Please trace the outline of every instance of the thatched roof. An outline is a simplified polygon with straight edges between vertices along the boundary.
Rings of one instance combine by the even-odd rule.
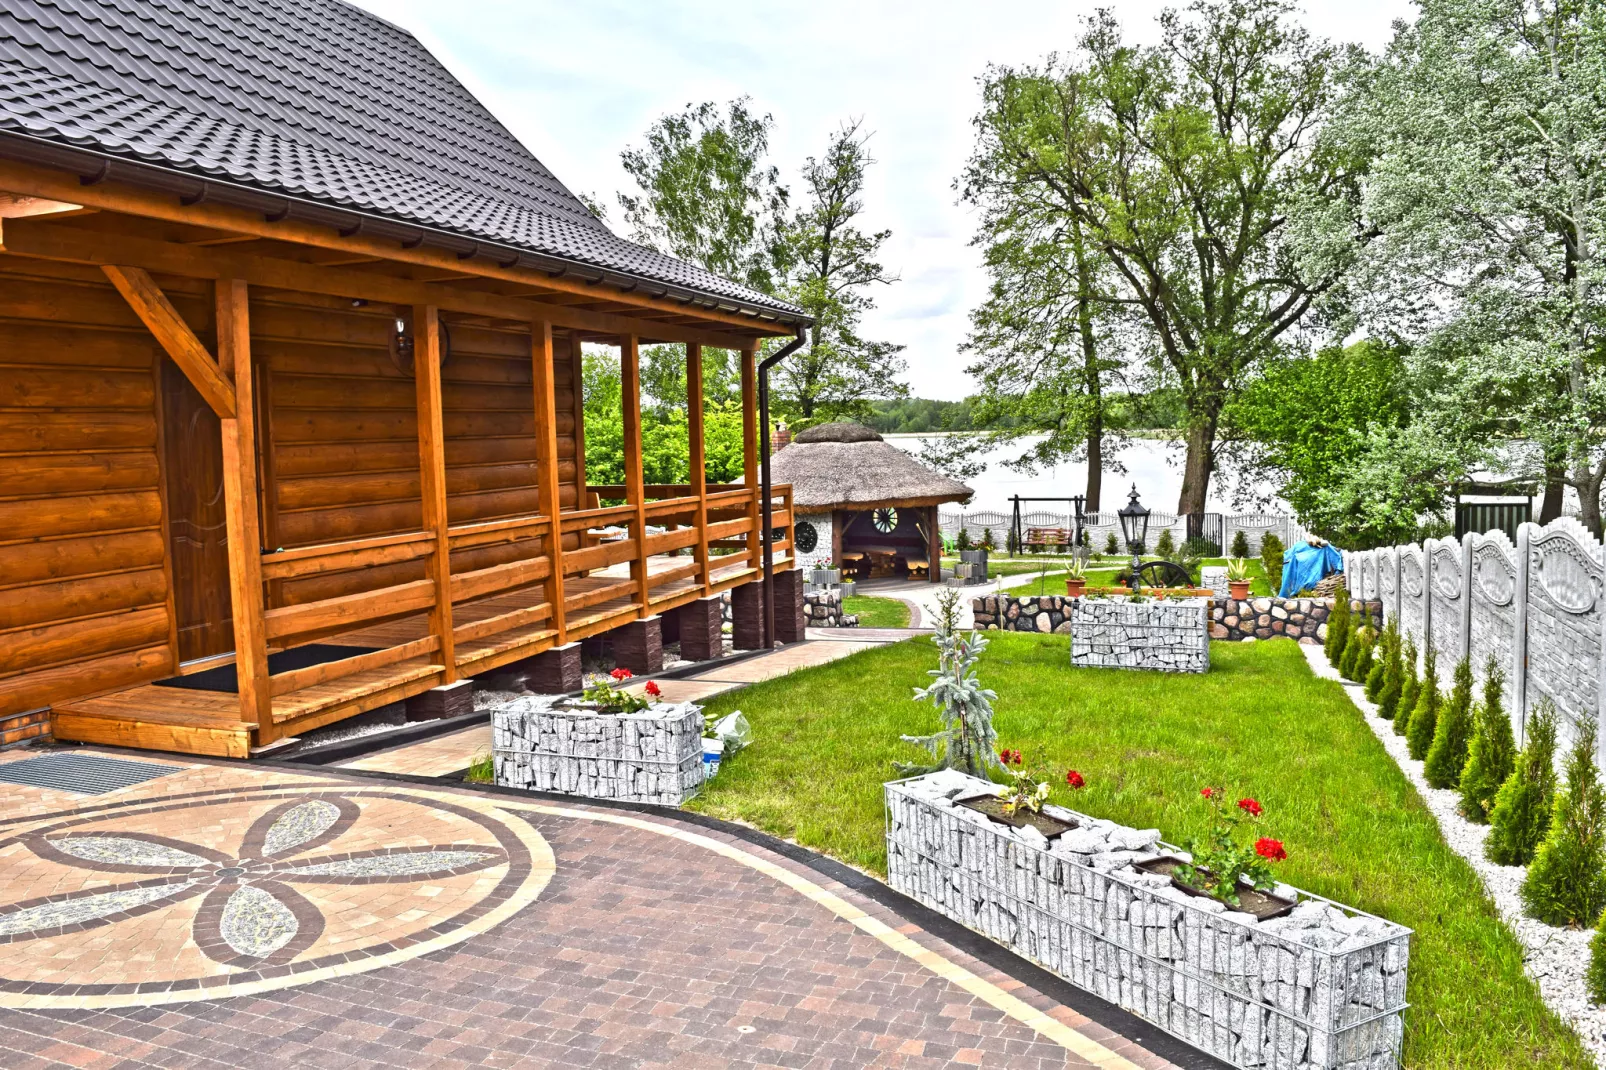
[[[857,423],[841,422],[816,426],[799,433],[791,443],[772,455],[772,482],[793,484],[795,505],[800,511],[833,508],[869,508],[884,505],[919,506],[969,500],[973,489],[932,470],[901,449],[883,441],[878,433]]]

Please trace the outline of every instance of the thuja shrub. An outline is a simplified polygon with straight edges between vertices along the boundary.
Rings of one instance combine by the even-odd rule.
[[[1157,542],[1155,551],[1160,557],[1168,559],[1174,556],[1176,551],[1174,539],[1170,528],[1162,530]]]
[[[1481,824],[1487,823],[1499,789],[1515,768],[1516,748],[1509,717],[1502,706],[1504,676],[1492,655],[1486,667],[1482,701],[1476,712],[1472,737],[1468,744],[1468,758],[1461,775],[1461,811],[1468,820]]]
[[[1397,631],[1392,617],[1385,625],[1379,637],[1377,649],[1365,681],[1365,694],[1368,701],[1379,703],[1382,695],[1391,661],[1395,656],[1394,649],[1398,641]]]
[[[1363,624],[1354,630],[1341,664],[1341,674],[1350,680],[1359,683],[1364,683],[1374,661],[1373,651],[1377,640],[1377,632],[1369,624]]]
[[[1555,788],[1554,758],[1556,739],[1556,710],[1546,698],[1539,703],[1528,721],[1525,745],[1511,774],[1499,789],[1490,816],[1491,831],[1485,843],[1485,854],[1490,861],[1503,865],[1525,865],[1530,862],[1549,825]]]
[[[1105,555],[1115,555],[1119,553],[1119,546],[1117,537],[1114,531],[1110,531],[1107,535],[1105,542]]]
[[[1408,730],[1411,714],[1417,701],[1420,684],[1417,674],[1418,651],[1413,638],[1407,635],[1403,643],[1401,689],[1396,704],[1393,718],[1394,730],[1397,735],[1404,736]]]
[[[1548,830],[1536,853],[1520,891],[1528,915],[1555,926],[1584,926],[1595,920],[1606,908],[1606,794],[1602,791],[1594,756],[1597,739],[1597,722],[1592,714],[1579,720],[1567,764],[1566,788],[1555,797]]]
[[[1379,717],[1390,720],[1394,719],[1401,700],[1405,677],[1405,670],[1402,652],[1402,643],[1397,620],[1390,619],[1383,668],[1383,677],[1377,700]]]
[[[1337,669],[1341,668],[1343,654],[1351,636],[1352,622],[1349,597],[1345,586],[1340,584],[1335,594],[1333,610],[1329,617],[1327,635],[1324,643],[1325,653],[1331,666]]]
[[[1597,1005],[1606,1003],[1606,911],[1596,922],[1596,931],[1590,942],[1590,961],[1586,974],[1586,986],[1590,1001]]]
[[[1230,548],[1230,556],[1235,559],[1247,559],[1250,555],[1249,543],[1246,532],[1241,529],[1235,532]]]
[[[1269,532],[1262,536],[1260,554],[1267,579],[1274,593],[1280,588],[1283,571],[1284,546],[1279,536]]]
[[[1424,775],[1430,785],[1437,788],[1458,788],[1467,758],[1468,743],[1473,730],[1473,680],[1469,658],[1463,657],[1457,663],[1453,672],[1453,682],[1449,700],[1437,719],[1435,731],[1426,756]]]
[[[1438,716],[1442,700],[1438,685],[1436,662],[1436,649],[1430,645],[1424,653],[1424,669],[1416,703],[1412,711],[1406,735],[1410,757],[1420,760],[1426,757],[1436,731]]]

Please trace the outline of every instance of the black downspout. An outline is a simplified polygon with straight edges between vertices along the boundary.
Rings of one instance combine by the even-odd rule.
[[[773,588],[772,516],[769,411],[769,386],[768,377],[770,368],[802,347],[805,341],[804,328],[799,328],[797,336],[784,347],[762,361],[757,368],[759,413],[758,430],[761,439],[760,520],[760,536],[762,540],[763,592],[763,623],[761,640],[765,651],[774,648],[775,624]]]

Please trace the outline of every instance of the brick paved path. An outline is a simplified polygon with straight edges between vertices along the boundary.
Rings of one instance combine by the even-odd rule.
[[[95,798],[0,784],[0,941],[0,1041],[0,1066],[162,1066],[866,1067],[1166,1067],[1167,1063],[984,965],[819,873],[725,834],[632,813],[406,785],[323,770],[302,774],[237,765],[174,762],[170,776]],[[189,897],[88,921],[83,895],[153,880],[153,865]],[[76,922],[39,915],[41,897],[79,911]],[[207,984],[238,994],[208,999]]]

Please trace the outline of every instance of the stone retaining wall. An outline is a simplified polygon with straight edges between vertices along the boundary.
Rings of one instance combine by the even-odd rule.
[[[515,700],[492,711],[493,759],[497,785],[597,798],[678,806],[698,792],[704,780],[702,733],[705,725],[701,707],[690,703],[661,703],[634,714],[603,714],[585,709],[559,709],[554,705],[565,700],[558,696],[533,696]]]
[[[1292,638],[1306,644],[1318,644],[1325,641],[1327,633],[1326,625],[1333,608],[1333,599],[1257,597],[1246,600],[1215,599],[1211,609],[1210,638],[1231,641],[1250,641],[1284,637]],[[1370,614],[1375,626],[1383,627],[1381,602],[1351,599],[1351,609],[1354,614]]]
[[[1263,1070],[1396,1070],[1402,1041],[1410,930],[1282,885],[1278,892],[1305,900],[1287,917],[1264,921],[1172,887],[1167,878],[1132,869],[1132,863],[1177,850],[1159,841],[1158,830],[1136,830],[1053,807],[1045,810],[1080,827],[1049,842],[1035,829],[1013,829],[953,803],[955,799],[998,790],[992,783],[944,771],[886,785],[888,880],[892,887],[1233,1066]]]
[[[1079,598],[1070,600],[1071,664],[1076,667],[1118,668],[1173,672],[1206,672],[1209,668],[1209,638],[1207,630],[1207,602],[1203,597],[1136,602],[1118,598],[1108,599]]]
[[[858,615],[844,614],[842,608],[842,595],[837,589],[805,593],[804,597],[806,626],[811,627],[855,627],[859,624]]]

